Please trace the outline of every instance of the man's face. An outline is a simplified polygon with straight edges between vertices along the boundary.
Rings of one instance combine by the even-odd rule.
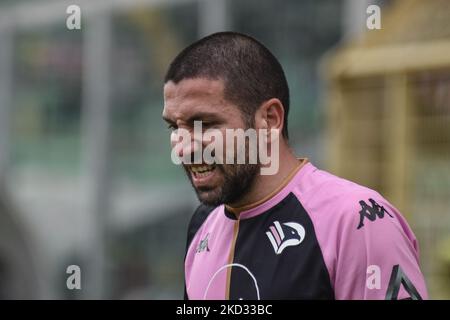
[[[246,130],[251,124],[245,122],[239,108],[235,105],[225,100],[224,95],[224,80],[212,80],[199,78],[181,80],[177,85],[170,80],[164,87],[164,103],[163,117],[171,129],[187,129],[193,137],[194,121],[201,121],[203,131],[210,129],[219,130],[225,138],[225,129],[241,129]],[[259,164],[217,164],[207,165],[203,160],[201,164],[182,164],[199,199],[204,204],[216,206],[223,203],[232,204],[236,202],[250,190],[259,170]],[[180,149],[179,156],[191,155],[200,148],[197,143],[192,143]],[[209,141],[201,141],[203,150],[208,145]]]

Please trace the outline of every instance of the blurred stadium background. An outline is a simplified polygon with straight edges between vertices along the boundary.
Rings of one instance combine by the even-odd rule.
[[[421,244],[421,261],[432,299],[450,299],[450,2],[446,0],[302,0],[247,0],[134,0],[24,1],[0,1],[0,299],[83,299],[96,298],[177,299],[182,297],[185,230],[197,201],[182,170],[170,161],[169,133],[161,120],[162,105],[162,79],[169,62],[183,48],[203,35],[222,30],[240,31],[256,37],[272,50],[284,66],[291,89],[290,137],[298,156],[308,156],[317,166],[377,189],[405,214]],[[372,3],[382,6],[382,30],[369,31],[366,27],[366,7]],[[66,8],[72,4],[80,5],[82,13],[82,30],[66,29]],[[82,274],[82,290],[68,290],[66,268],[73,264],[80,265]]]

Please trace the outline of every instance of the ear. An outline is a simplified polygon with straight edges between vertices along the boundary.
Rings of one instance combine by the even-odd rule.
[[[255,115],[255,125],[257,129],[268,129],[269,132],[271,128],[272,129],[278,129],[281,137],[281,133],[283,129],[284,121],[284,108],[280,100],[275,98],[272,98],[262,103]]]

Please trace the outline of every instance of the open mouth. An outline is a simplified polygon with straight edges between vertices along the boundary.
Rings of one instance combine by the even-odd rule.
[[[190,171],[191,171],[194,178],[199,179],[203,179],[213,174],[214,170],[216,169],[216,165],[198,165],[196,166],[190,166]]]
[[[196,188],[213,188],[220,184],[221,176],[219,168],[216,164],[209,165],[205,164],[200,164],[198,165],[191,165],[187,168],[190,174],[191,181]]]

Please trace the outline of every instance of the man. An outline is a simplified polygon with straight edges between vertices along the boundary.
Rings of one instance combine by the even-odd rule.
[[[185,267],[185,298],[192,299],[427,299],[426,286],[419,267],[417,241],[401,214],[377,192],[317,169],[307,159],[298,159],[289,147],[287,123],[289,107],[289,89],[281,65],[268,49],[250,36],[225,31],[208,36],[184,49],[172,62],[165,78],[163,117],[172,130],[173,150],[184,160],[183,166],[202,204],[196,210],[189,225]],[[275,143],[279,143],[277,158],[271,160],[277,163],[278,169],[275,174],[262,175],[260,169],[269,164],[255,163],[207,163],[204,159],[196,164],[189,161],[200,149],[213,142],[196,138],[180,143],[178,134],[180,130],[192,133],[199,120],[203,130],[213,130],[224,134],[227,129],[253,129],[259,132],[282,132],[277,140],[270,134],[260,139],[273,152]],[[218,159],[225,157],[218,152]]]

